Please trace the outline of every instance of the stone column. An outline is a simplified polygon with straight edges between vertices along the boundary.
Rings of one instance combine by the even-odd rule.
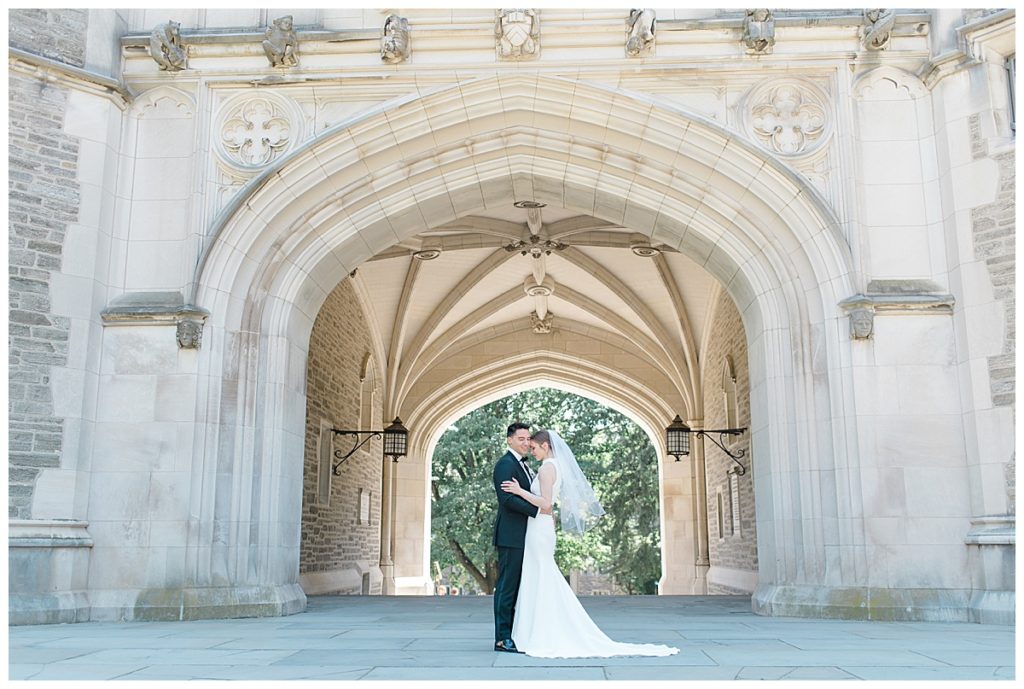
[[[393,540],[393,523],[394,463],[390,457],[384,456],[383,461],[381,498],[381,544],[380,567],[383,578],[382,585],[382,595],[395,595],[394,563],[392,558]]]
[[[695,516],[697,512],[694,473],[690,462],[683,460],[677,462],[671,457],[662,455],[662,502],[663,506],[662,539],[662,561],[663,575],[659,585],[659,595],[689,595],[701,593],[701,583],[697,581],[695,564],[698,553]]]
[[[703,443],[693,444],[691,454],[694,468],[695,524],[695,535],[697,548],[695,573],[699,593],[707,593],[707,574],[710,567],[708,526],[707,482],[704,447]],[[703,419],[693,419],[692,423],[697,427],[703,427]]]

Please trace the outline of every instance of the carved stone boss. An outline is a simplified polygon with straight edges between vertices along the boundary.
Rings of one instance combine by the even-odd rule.
[[[534,9],[498,9],[495,25],[496,49],[498,60],[516,60],[533,59],[539,56],[540,42],[539,17]]]

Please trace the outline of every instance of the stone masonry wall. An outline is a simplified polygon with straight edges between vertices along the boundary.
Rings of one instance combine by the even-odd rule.
[[[369,328],[358,305],[350,283],[346,278],[328,297],[316,319],[310,340],[307,370],[307,405],[306,442],[300,556],[300,573],[325,572],[353,567],[356,562],[379,563],[380,545],[380,507],[382,471],[382,447],[380,438],[373,438],[341,466],[341,476],[332,476],[329,505],[318,501],[318,456],[321,419],[327,419],[335,428],[360,429],[361,384],[360,377],[363,361],[370,349]],[[360,507],[360,488],[370,493],[370,517],[368,523],[359,523]],[[373,413],[373,428],[381,429],[382,412],[379,393]],[[339,446],[346,451],[354,444],[350,436],[339,438]]]
[[[752,459],[750,453],[750,441],[748,433],[737,437],[726,437],[727,446],[734,454],[743,448],[747,453],[739,460],[747,469],[745,475],[738,477],[739,510],[740,521],[739,530],[729,534],[733,516],[729,470],[737,465],[710,440],[703,440],[706,460],[709,536],[709,553],[711,565],[749,571],[757,571],[757,560]],[[723,291],[719,297],[704,359],[704,428],[729,428],[723,384],[723,372],[727,356],[731,357],[736,381],[737,426],[750,427],[750,391],[746,339],[741,317],[729,296]],[[722,491],[724,534],[719,532],[717,492]],[[748,593],[713,584],[709,583],[709,593]]]
[[[77,177],[79,141],[63,133],[68,92],[44,81],[12,74],[9,80],[9,518],[25,519],[43,515],[31,515],[34,487],[41,469],[60,466],[63,421],[55,416],[50,384],[51,369],[67,364],[70,320],[51,314],[50,275],[61,268],[63,245],[68,225],[78,220],[80,198]],[[11,12],[11,44],[74,64],[83,64],[86,11],[17,10]]]
[[[992,399],[995,406],[1010,406],[1014,404],[1015,392],[1015,208],[1015,156],[1012,151],[992,157],[999,165],[999,190],[996,200],[992,203],[974,208],[971,212],[975,256],[986,261],[992,282],[995,299],[1003,301],[1006,315],[1006,327],[1003,353],[988,358]]]
[[[9,46],[79,67],[84,66],[88,17],[88,9],[15,9],[9,10]]]

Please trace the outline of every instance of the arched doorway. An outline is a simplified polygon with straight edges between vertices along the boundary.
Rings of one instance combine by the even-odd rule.
[[[856,568],[840,567],[845,559],[864,560],[855,534],[826,532],[826,521],[856,517],[857,508],[799,480],[801,472],[847,466],[846,454],[855,450],[850,418],[832,412],[851,391],[838,301],[855,292],[848,253],[833,215],[810,187],[765,155],[704,119],[616,90],[548,76],[518,75],[487,78],[393,104],[339,127],[256,178],[224,216],[196,272],[192,302],[209,309],[208,342],[199,365],[211,384],[208,413],[218,420],[206,445],[227,470],[220,480],[204,475],[211,495],[200,518],[214,527],[226,520],[235,526],[206,553],[224,578],[239,583],[255,580],[283,591],[295,580],[299,507],[295,503],[301,472],[305,357],[314,317],[338,281],[375,255],[420,232],[524,198],[621,226],[681,252],[721,282],[743,316],[750,358],[752,445],[766,469],[757,476],[759,545],[770,557],[760,557],[759,594],[765,600],[787,587],[796,593],[857,584]],[[688,385],[677,386],[677,398],[659,403],[667,415],[651,425],[664,424],[674,408],[693,418],[696,360],[685,349],[668,363]],[[385,419],[426,403],[426,391],[417,399],[389,393],[383,402]],[[398,391],[399,368],[389,366],[390,391]],[[843,546],[838,559],[825,551],[837,538]],[[567,367],[553,352],[550,368]],[[498,375],[483,367],[476,375]]]
[[[435,595],[459,595],[491,593],[497,582],[497,553],[492,544],[495,509],[493,474],[496,459],[506,452],[506,429],[510,421],[529,423],[532,431],[555,429],[572,450],[581,469],[593,487],[604,512],[584,534],[556,533],[555,561],[577,595],[656,595],[667,564],[662,556],[664,514],[660,488],[661,459],[650,433],[622,412],[591,398],[542,381],[522,390],[473,407],[441,428],[430,454],[431,489],[428,504],[430,527],[430,560]],[[541,463],[528,459],[531,470],[540,470]]]

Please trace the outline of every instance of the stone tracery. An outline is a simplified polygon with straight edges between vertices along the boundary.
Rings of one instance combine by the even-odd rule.
[[[261,166],[271,162],[281,155],[288,147],[291,142],[291,125],[287,116],[277,104],[270,100],[262,98],[256,98],[246,102],[235,108],[225,120],[222,126],[221,139],[224,147],[233,162],[246,166]]]

